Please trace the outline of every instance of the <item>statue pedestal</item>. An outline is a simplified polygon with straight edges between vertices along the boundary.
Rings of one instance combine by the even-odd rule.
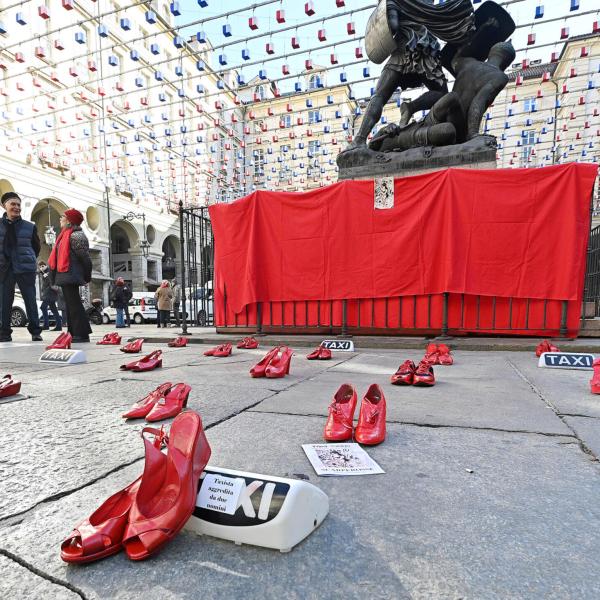
[[[339,170],[339,180],[356,180],[386,177],[400,178],[428,173],[450,167],[473,169],[493,169],[497,168],[496,155],[496,138],[492,136],[482,135],[462,144],[437,147],[422,147],[414,148],[401,152],[382,153],[363,148],[340,153],[337,159]]]

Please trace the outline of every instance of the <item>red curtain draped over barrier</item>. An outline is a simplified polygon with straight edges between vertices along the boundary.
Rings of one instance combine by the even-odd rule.
[[[538,169],[485,170],[451,169],[395,180],[395,206],[390,209],[374,209],[374,181],[346,181],[305,193],[258,191],[231,204],[214,205],[209,208],[215,239],[216,300],[226,292],[228,305],[237,313],[250,303],[273,301],[333,300],[450,293],[500,297],[581,301],[589,230],[589,204],[598,166],[575,163]]]

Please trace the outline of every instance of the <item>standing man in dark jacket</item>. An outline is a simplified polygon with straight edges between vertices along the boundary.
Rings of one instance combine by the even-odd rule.
[[[37,265],[37,257],[40,251],[40,242],[35,224],[21,219],[21,198],[14,192],[6,192],[0,199],[5,212],[0,221],[0,342],[12,341],[11,314],[14,299],[15,285],[19,286],[25,305],[28,321],[28,329],[34,341],[42,341],[37,302],[35,284]]]
[[[125,313],[127,311],[128,303],[132,296],[130,289],[127,285],[122,277],[118,277],[116,281],[110,297],[112,303],[116,311],[116,328],[122,328],[127,326],[124,319]]]

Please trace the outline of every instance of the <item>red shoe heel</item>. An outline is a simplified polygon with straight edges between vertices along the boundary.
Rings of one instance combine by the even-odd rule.
[[[164,392],[163,397],[159,398],[150,411],[146,415],[147,422],[154,422],[176,416],[187,406],[187,401],[192,387],[183,383],[179,383]]]
[[[144,560],[159,550],[179,532],[193,512],[196,503],[199,479],[211,455],[210,447],[204,433],[200,416],[191,410],[177,416],[170,429],[167,455],[164,466],[159,471],[147,472],[145,467],[139,489],[129,513],[129,521],[123,537],[123,545],[130,560]]]
[[[255,366],[250,369],[250,375],[254,378],[265,377],[265,372],[267,367],[270,363],[272,359],[276,356],[279,351],[279,347],[276,347],[267,352],[267,353]]]
[[[130,410],[122,415],[123,418],[130,419],[146,417],[155,405],[158,400],[163,397],[166,392],[172,388],[172,382],[167,382],[160,385],[141,400],[134,404]]]
[[[122,542],[128,521],[129,514],[142,482],[141,476],[122,490],[111,496],[89,517],[76,526],[72,533],[62,542],[60,555],[62,560],[69,563],[86,563],[101,559],[117,553],[122,549]],[[146,446],[146,460],[144,473],[157,473],[164,469],[167,458],[160,450],[166,438],[162,430],[147,428],[142,432],[156,435],[152,443],[144,437],[144,442]]]
[[[21,388],[21,382],[17,380],[14,380],[10,374],[6,374],[0,381],[0,398],[7,397],[18,394]]]

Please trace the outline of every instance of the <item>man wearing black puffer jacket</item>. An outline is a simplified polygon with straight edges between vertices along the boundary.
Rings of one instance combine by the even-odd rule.
[[[14,192],[8,192],[2,195],[0,202],[6,211],[0,220],[0,342],[12,341],[11,315],[15,289],[15,285],[19,286],[25,305],[28,321],[28,329],[34,341],[42,341],[36,295],[35,284],[37,265],[37,257],[40,251],[40,242],[35,224],[21,219],[21,198]]]

